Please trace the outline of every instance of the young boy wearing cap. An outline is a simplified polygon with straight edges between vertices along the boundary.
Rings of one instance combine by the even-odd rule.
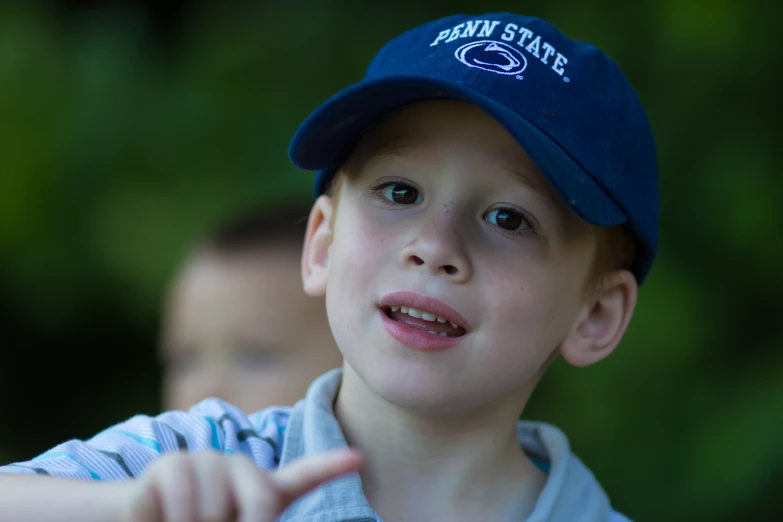
[[[319,170],[302,263],[305,290],[312,295],[325,294],[330,325],[344,358],[343,369],[320,376],[293,409],[273,408],[246,416],[225,402],[207,401],[186,412],[134,418],[85,442],[71,441],[30,462],[9,466],[2,471],[101,479],[140,478],[136,481],[98,485],[21,477],[2,481],[0,509],[43,517],[45,506],[25,506],[23,495],[59,500],[61,517],[90,500],[92,518],[126,515],[155,520],[310,520],[314,521],[507,520],[590,522],[622,521],[591,472],[570,452],[566,436],[551,425],[516,420],[551,360],[559,355],[575,366],[589,366],[609,356],[622,337],[635,307],[638,286],[649,270],[656,248],[658,195],[654,145],[644,111],[619,69],[595,47],[568,39],[545,21],[502,13],[479,16],[454,16],[428,23],[390,41],[372,61],[364,80],[329,100],[302,125],[291,145],[292,160],[300,167]],[[158,457],[177,448],[201,453]],[[361,449],[326,454],[350,446]]]

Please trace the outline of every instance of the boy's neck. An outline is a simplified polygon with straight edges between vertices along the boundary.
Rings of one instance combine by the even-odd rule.
[[[341,386],[335,405],[335,411],[349,445],[360,448],[366,454],[366,463],[360,472],[364,493],[373,508],[386,520],[393,522],[401,520],[435,520],[524,519],[532,509],[547,477],[524,455],[517,438],[516,421],[529,393],[516,396],[494,407],[485,407],[476,412],[451,415],[425,415],[400,408],[377,397],[346,362]]]

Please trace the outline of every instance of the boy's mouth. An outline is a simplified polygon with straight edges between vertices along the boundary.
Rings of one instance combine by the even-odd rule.
[[[466,334],[466,329],[461,326],[435,314],[407,306],[386,306],[382,308],[383,312],[392,320],[405,324],[410,327],[435,335],[452,338],[459,337]]]

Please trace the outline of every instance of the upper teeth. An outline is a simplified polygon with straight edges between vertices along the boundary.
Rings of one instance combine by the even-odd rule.
[[[457,324],[453,323],[442,317],[410,307],[404,306],[392,306],[390,311],[395,312],[399,311],[412,317],[422,319],[426,321],[444,323],[449,322],[453,328],[460,328]]]

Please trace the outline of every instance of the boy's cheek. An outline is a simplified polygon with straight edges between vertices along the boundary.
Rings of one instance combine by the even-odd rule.
[[[381,261],[395,253],[390,251],[394,227],[379,222],[372,217],[363,216],[352,223],[346,223],[338,230],[331,247],[330,262],[333,270],[336,264],[340,271],[347,272],[354,270],[372,269]]]
[[[380,271],[378,266],[381,261],[378,250],[370,243],[363,241],[338,241],[333,244],[329,262],[329,283],[332,293],[339,294],[342,301],[351,301],[350,306],[358,306],[357,300],[368,301],[373,297],[367,292],[371,291],[370,284],[374,275]]]
[[[563,293],[561,288],[563,277],[540,269],[529,263],[519,263],[513,271],[503,267],[495,267],[484,272],[485,276],[477,289],[477,298],[488,305],[490,321],[493,329],[502,335],[517,336],[521,334],[526,338],[537,337],[549,337],[547,330],[554,328],[554,324],[570,307],[562,298]]]

